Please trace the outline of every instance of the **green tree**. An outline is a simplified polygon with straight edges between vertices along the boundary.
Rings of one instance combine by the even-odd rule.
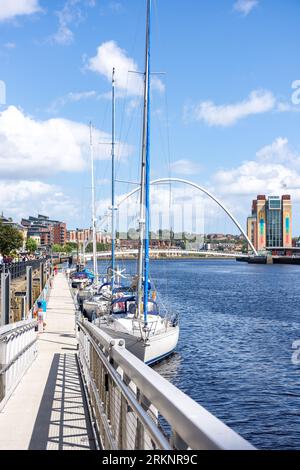
[[[52,251],[56,253],[58,253],[63,252],[63,248],[62,246],[58,244],[54,244],[53,246],[52,244]]]
[[[66,244],[63,246],[63,250],[64,252],[70,254],[68,253],[72,253],[73,249],[71,245],[70,247],[70,244]]]
[[[21,249],[23,245],[23,239],[22,235],[19,230],[11,225],[7,225],[0,222],[0,253],[5,256],[10,255],[12,251]]]
[[[110,249],[109,245],[102,243],[97,243],[97,250],[98,252],[109,251]]]
[[[243,240],[242,245],[242,253],[248,253],[248,242],[245,240]]]
[[[109,251],[110,249],[109,245],[101,243],[97,243],[97,252]],[[93,251],[93,244],[91,243],[90,242],[87,246],[85,251],[88,253],[92,253]]]
[[[30,252],[30,253],[34,253],[37,250],[38,246],[37,241],[32,238],[28,238],[26,242],[26,250]]]
[[[67,241],[66,246],[71,248],[72,251],[77,249],[77,243],[73,242],[68,242]]]
[[[88,245],[87,245],[85,250],[87,253],[91,253],[93,251],[93,247],[92,243],[88,243]]]

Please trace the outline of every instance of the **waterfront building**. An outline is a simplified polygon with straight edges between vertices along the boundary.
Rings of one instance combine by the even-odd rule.
[[[68,242],[72,242],[75,243],[79,242],[80,244],[85,243],[92,241],[92,228],[87,228],[89,229],[68,230],[66,234],[66,238]],[[106,233],[101,232],[97,232],[96,235],[96,239],[97,243],[102,243],[107,244],[111,242],[111,240],[110,236]]]
[[[67,233],[66,224],[62,222],[57,222],[59,223],[54,224],[53,229],[53,234],[54,244],[58,244],[62,246],[65,245],[65,244],[67,240]]]
[[[49,247],[54,244],[64,245],[67,240],[67,235],[66,224],[63,222],[55,220],[52,220],[47,216],[39,214],[38,217],[30,216],[26,219],[22,219],[21,224],[26,227],[28,232],[27,234],[28,238],[40,238],[40,246],[45,248]]]
[[[252,211],[251,215],[247,220],[247,234],[257,251],[263,251],[284,248],[288,248],[292,247],[292,203],[290,195],[276,196],[272,196],[258,195],[256,200],[253,200],[252,205]]]

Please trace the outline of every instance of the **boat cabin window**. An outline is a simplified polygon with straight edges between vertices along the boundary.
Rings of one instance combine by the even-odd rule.
[[[126,298],[122,297],[118,300],[120,301],[116,300],[115,301],[112,306],[112,313],[115,314],[135,315],[137,306],[136,307],[136,302],[135,298]]]
[[[129,301],[131,302],[127,302],[127,313],[133,315],[135,315],[137,310],[137,308],[136,301]]]
[[[113,304],[112,311],[113,314],[124,314],[135,315],[137,310],[137,307],[136,300],[128,300],[120,299],[120,301]],[[153,301],[149,300],[148,305],[148,313],[152,315],[158,315],[159,311],[157,303]]]

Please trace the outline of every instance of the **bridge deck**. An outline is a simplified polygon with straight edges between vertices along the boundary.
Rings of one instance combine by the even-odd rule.
[[[38,357],[22,380],[0,415],[0,450],[16,449],[49,450],[89,450],[94,448],[93,434],[90,425],[77,362],[77,342],[75,336],[75,329],[74,306],[67,282],[62,274],[58,274],[55,278],[49,301],[45,332],[39,333],[38,346]]]

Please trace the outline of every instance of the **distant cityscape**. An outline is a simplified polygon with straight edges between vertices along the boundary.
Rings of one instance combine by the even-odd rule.
[[[256,199],[252,201],[251,215],[247,218],[247,235],[258,252],[270,251],[274,254],[279,250],[293,250],[293,248],[300,248],[300,239],[292,237],[292,201],[290,195],[274,196],[258,195]],[[20,223],[6,217],[2,214],[0,218],[0,223],[10,225],[18,229],[22,236],[24,243],[24,250],[28,239],[34,239],[39,250],[49,252],[54,245],[63,247],[67,244],[82,245],[87,246],[92,240],[92,228],[79,228],[75,230],[68,230],[65,222],[52,219],[48,216],[40,214],[21,219]],[[204,234],[182,233],[175,233],[171,230],[161,229],[150,233],[151,244],[152,248],[163,248],[201,249],[209,251],[236,252],[247,252],[250,247],[242,234],[238,235],[218,233]],[[116,234],[118,249],[133,249],[138,247],[138,230],[130,229],[129,231]],[[107,247],[111,242],[111,235],[105,231],[96,233],[97,244]]]

